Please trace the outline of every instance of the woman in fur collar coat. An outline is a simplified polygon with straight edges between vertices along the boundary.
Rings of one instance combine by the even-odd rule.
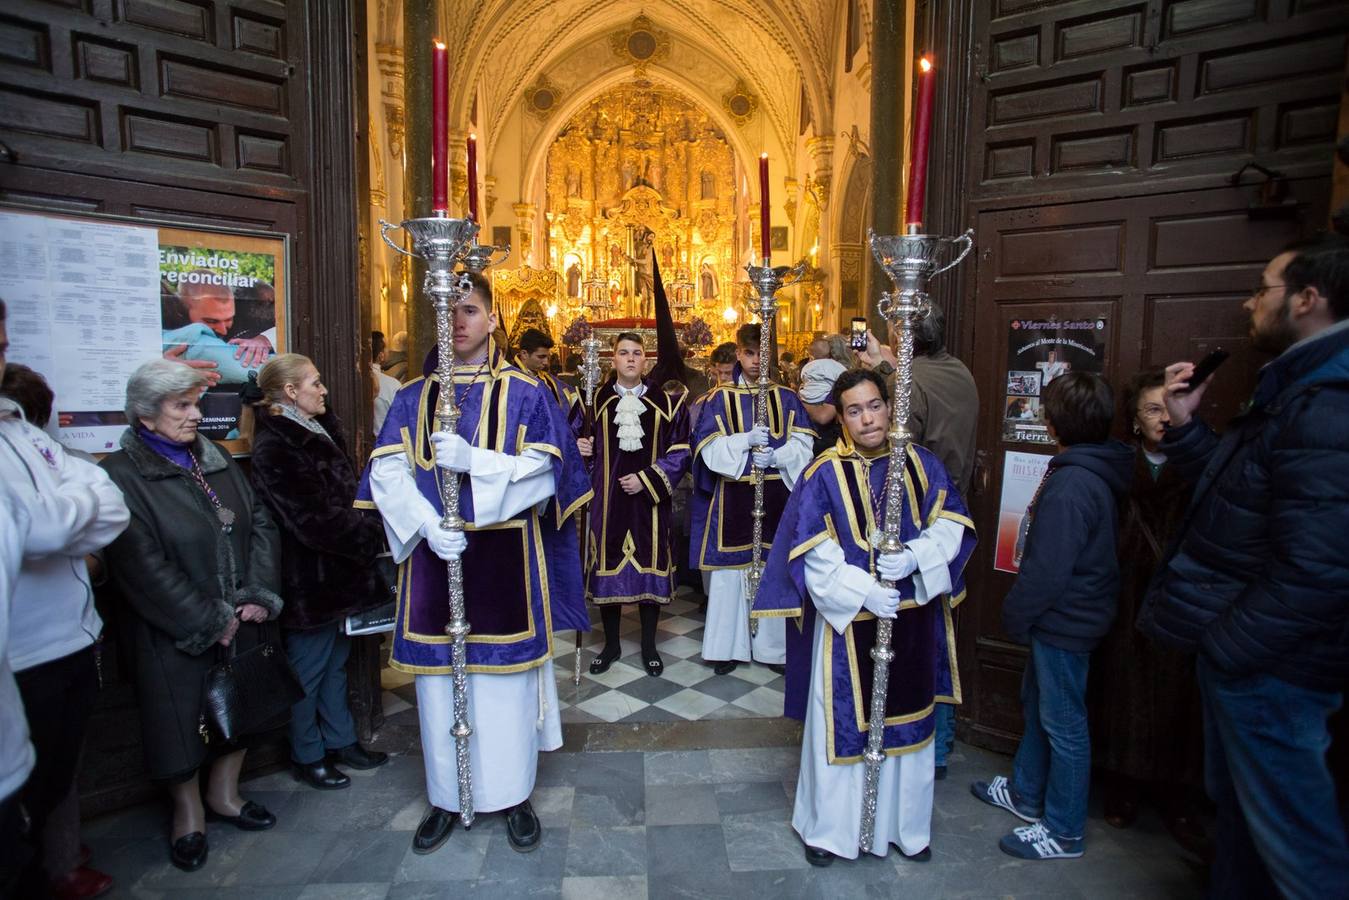
[[[274,356],[258,373],[251,475],[257,494],[273,513],[281,533],[283,594],[288,602],[280,620],[287,654],[307,694],[293,707],[289,734],[296,777],[318,789],[345,789],[351,780],[335,763],[367,770],[387,762],[387,755],[360,747],[347,701],[346,662],[351,644],[343,629],[345,616],[388,600],[377,587],[375,558],[385,547],[383,527],[378,515],[353,508],[358,483],[338,422],[326,405],[327,391],[313,362],[300,354]]]
[[[202,716],[202,681],[219,656],[215,649],[233,644],[240,653],[277,636],[275,620],[283,608],[279,590],[279,538],[268,510],[258,501],[240,468],[223,449],[196,432],[202,416],[197,402],[206,380],[197,370],[168,360],[156,360],[139,367],[128,381],[126,412],[131,426],[121,437],[121,450],[108,456],[101,464],[122,492],[132,517],[129,526],[105,551],[108,574],[128,607],[127,623],[149,775],[170,787],[174,807],[171,841],[171,862],[185,870],[195,870],[207,861],[205,817],[220,818],[244,830],[270,829],[276,820],[263,806],[240,798],[237,782],[246,750],[209,741]],[[197,770],[211,762],[204,810]]]

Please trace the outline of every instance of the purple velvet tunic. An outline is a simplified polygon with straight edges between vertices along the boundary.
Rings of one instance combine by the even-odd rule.
[[[712,439],[748,431],[753,427],[755,388],[738,386],[740,371],[737,363],[733,383],[718,385],[702,398],[692,437],[694,494],[691,500],[690,567],[704,569],[745,568],[752,559],[752,517],[754,490],[750,477],[751,465],[748,455],[738,479],[723,478],[703,464],[699,454]],[[768,396],[769,445],[775,449],[783,447],[794,432],[815,436],[811,420],[794,390],[774,384]],[[771,545],[791,493],[776,468],[769,468],[765,474],[764,495],[763,545],[766,551]]]
[[[460,511],[466,522],[468,545],[462,557],[466,614],[472,630],[467,640],[469,672],[515,672],[539,666],[551,656],[552,631],[590,628],[584,602],[577,530],[571,518],[592,495],[584,467],[560,407],[541,382],[494,354],[488,380],[476,365],[456,367],[454,377],[461,413],[457,433],[475,447],[516,455],[530,448],[551,455],[556,494],[543,514],[530,507],[507,521],[475,529],[471,478],[461,478]],[[392,659],[402,670],[425,674],[445,674],[450,671],[451,643],[444,631],[449,619],[447,566],[420,540],[399,569]],[[410,382],[397,393],[372,453],[372,461],[387,454],[401,455],[412,469],[418,490],[438,512],[443,511],[438,484],[444,472],[434,462],[430,435],[435,427],[434,412],[440,385],[435,375]],[[357,494],[357,505],[373,508],[368,465]]]
[[[621,451],[614,417],[620,397],[611,380],[596,393],[595,450],[590,479],[596,496],[590,507],[586,596],[597,604],[643,602],[669,603],[674,587],[674,562],[671,547],[673,520],[672,493],[690,466],[688,413],[684,405],[685,393],[674,398],[649,382],[641,401],[642,449],[634,451]],[[637,474],[644,489],[636,495],[628,495],[618,483],[621,476]]]
[[[843,442],[820,454],[803,475],[785,510],[783,539],[774,544],[752,614],[758,617],[788,616],[785,716],[805,720],[811,680],[812,651],[817,613],[805,583],[805,553],[825,539],[832,539],[842,547],[847,563],[875,575],[875,553],[867,538],[872,528],[880,528],[889,456],[866,460]],[[920,606],[916,603],[912,576],[899,583],[901,607],[893,629],[894,658],[890,665],[884,746],[890,753],[921,744],[931,737],[934,727],[934,700],[959,701],[951,609],[964,598],[963,570],[977,542],[963,501],[940,462],[927,449],[911,444],[908,457],[905,512],[901,524],[901,540],[915,540],[923,528],[945,517],[966,527],[960,548],[950,565],[951,593]],[[874,664],[870,658],[878,620],[864,608],[842,634],[829,630],[826,638],[825,707],[831,730],[828,740],[830,763],[859,761],[866,746]]]

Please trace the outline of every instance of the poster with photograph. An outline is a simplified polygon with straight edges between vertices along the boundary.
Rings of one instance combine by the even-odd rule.
[[[1005,454],[994,564],[996,570],[1017,574],[1024,545],[1025,532],[1029,524],[1025,514],[1048,466],[1051,455],[1010,451]]]
[[[67,446],[95,454],[114,451],[127,422],[124,411],[126,381],[139,365],[158,356],[178,360],[204,371],[212,383],[200,401],[204,416],[201,433],[240,454],[249,449],[238,433],[240,385],[273,354],[284,351],[287,237],[125,223],[118,220],[0,209],[0,291],[9,309],[10,360],[31,367],[47,381],[55,396],[50,430]]]
[[[1042,416],[1041,399],[1044,390],[1055,378],[1072,371],[1103,373],[1108,330],[1105,318],[1061,319],[1052,316],[1045,318],[1018,318],[1010,321],[1008,339],[1008,364],[1002,437],[1004,442],[1054,445]]]
[[[158,248],[162,349],[165,358],[177,358],[206,372],[213,382],[201,399],[203,417],[200,432],[215,441],[239,441],[240,387],[273,355],[284,350],[284,245],[277,240],[239,235],[160,228]]]

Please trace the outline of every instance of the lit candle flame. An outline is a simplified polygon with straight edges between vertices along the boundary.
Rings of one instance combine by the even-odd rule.
[[[438,39],[432,41],[436,49],[441,50],[445,50],[447,45]]]
[[[919,63],[921,70],[925,73],[931,71],[933,67],[933,63],[926,57],[920,59]]]

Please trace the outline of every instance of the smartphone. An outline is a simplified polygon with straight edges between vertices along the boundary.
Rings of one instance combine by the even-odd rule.
[[[855,317],[851,319],[850,342],[850,347],[855,350],[865,350],[867,347],[867,321],[865,318]]]
[[[1217,368],[1229,358],[1230,353],[1222,348],[1217,348],[1208,354],[1196,365],[1188,383],[1189,387],[1184,391],[1187,393],[1202,384],[1215,372]]]

